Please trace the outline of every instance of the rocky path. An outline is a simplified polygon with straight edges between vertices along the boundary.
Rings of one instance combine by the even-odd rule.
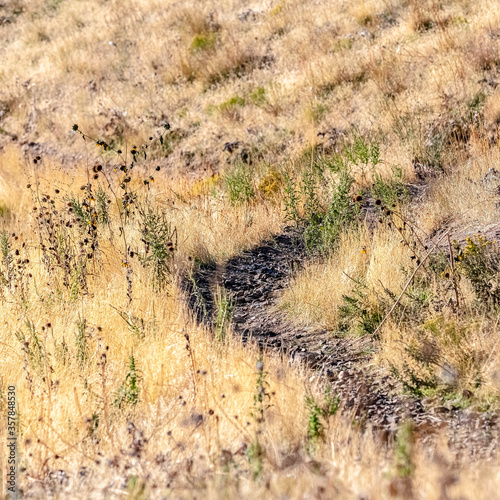
[[[213,327],[216,313],[215,292],[217,287],[224,288],[233,301],[232,330],[246,341],[250,339],[257,342],[262,348],[272,350],[280,354],[285,362],[299,359],[319,376],[325,378],[340,397],[344,408],[354,413],[354,418],[364,423],[370,423],[374,429],[386,436],[395,431],[401,419],[412,419],[423,437],[432,435],[437,429],[448,427],[450,440],[458,449],[465,445],[488,455],[496,452],[497,431],[496,416],[484,413],[476,414],[456,408],[439,406],[426,407],[420,399],[403,394],[399,383],[389,376],[378,373],[368,367],[372,338],[358,339],[339,338],[314,326],[299,327],[291,323],[275,307],[280,291],[287,287],[293,275],[304,263],[307,258],[303,237],[300,230],[288,227],[283,233],[253,249],[231,259],[223,266],[206,266],[196,270],[192,276],[181,281],[181,286],[190,309],[198,321]]]

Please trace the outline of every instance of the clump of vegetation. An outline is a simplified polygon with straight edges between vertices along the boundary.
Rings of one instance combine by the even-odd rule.
[[[368,287],[359,281],[354,287],[350,295],[346,294],[342,296],[343,302],[339,307],[339,328],[341,332],[357,335],[370,335],[374,333],[379,325],[383,318],[383,313],[387,308],[385,304],[380,301],[374,303],[371,297],[368,297]]]
[[[414,456],[415,454],[415,434],[412,422],[403,422],[398,429],[396,440],[396,447],[394,459],[394,477],[390,485],[390,490],[391,496],[399,496],[409,498],[413,497],[413,481],[415,470]]]
[[[215,296],[216,309],[215,318],[215,338],[218,342],[223,343],[227,340],[227,336],[230,328],[230,323],[234,306],[233,302],[225,289],[217,288]]]
[[[487,306],[489,305],[494,307],[500,305],[500,284],[499,280],[500,266],[500,252],[495,242],[488,240],[485,236],[477,235],[479,236],[467,238],[466,244],[463,248],[454,240],[454,246],[457,253],[457,269],[470,281],[478,300]]]
[[[255,193],[253,180],[253,176],[249,168],[241,162],[238,162],[228,170],[224,176],[223,181],[229,197],[230,202],[235,205],[250,202],[255,197]]]
[[[114,403],[119,409],[121,409],[128,405],[133,406],[138,404],[140,391],[139,384],[140,378],[136,366],[136,362],[133,354],[131,354],[129,358],[128,369],[123,382],[117,391]]]
[[[272,198],[279,194],[283,185],[284,180],[282,175],[273,164],[268,168],[267,172],[261,179],[258,186],[258,190],[264,198]]]
[[[143,251],[137,255],[143,266],[151,270],[153,286],[159,290],[164,289],[171,281],[173,274],[173,267],[174,257],[177,247],[177,235],[176,228],[172,226],[166,214],[153,211],[148,208],[140,208],[139,211],[141,218],[140,224],[143,247]]]
[[[374,180],[373,187],[373,195],[383,194],[386,200],[400,199],[405,192],[400,176],[393,182],[387,182],[377,171],[377,167],[381,162],[379,144],[375,141],[369,141],[354,131],[351,142],[346,141],[340,154],[328,155],[316,161],[312,158],[310,167],[305,167],[302,172],[300,182],[288,173],[285,178],[284,198],[286,217],[306,227],[305,232],[306,246],[312,251],[329,251],[334,247],[341,233],[348,230],[360,218],[360,203],[364,198],[360,195],[352,196],[356,180],[355,173],[361,173],[361,182],[366,182],[367,174],[371,173]],[[310,154],[315,155],[312,149]],[[330,187],[325,190],[325,185]]]
[[[209,33],[204,33],[196,34],[193,39],[190,47],[191,53],[194,53],[207,51],[214,50],[216,43],[216,34],[212,32],[207,32]]]
[[[323,214],[319,213],[315,210],[317,203],[314,195],[310,194],[311,181],[306,177],[304,180],[304,189],[306,193],[306,207],[311,210],[305,235],[308,248],[312,249],[319,248],[326,249],[334,246],[341,232],[348,229],[351,224],[355,221],[359,211],[358,205],[352,203],[351,192],[354,180],[349,171],[345,171],[340,174],[338,182],[333,185],[333,194],[329,205]]]
[[[223,112],[231,111],[237,107],[241,107],[245,106],[246,101],[243,97],[236,95],[223,102],[219,105],[219,110]]]
[[[306,396],[306,404],[309,414],[307,430],[307,436],[311,444],[315,445],[320,439],[324,439],[326,431],[330,425],[330,417],[336,414],[338,410],[340,401],[339,396],[333,394],[331,387],[327,386],[324,391],[323,402],[318,402],[313,395]]]
[[[257,87],[251,92],[250,97],[250,101],[256,106],[261,106],[265,104],[266,102],[266,91],[264,87],[260,86],[258,87]]]

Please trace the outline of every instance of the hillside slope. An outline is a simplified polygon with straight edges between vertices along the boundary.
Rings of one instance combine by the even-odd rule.
[[[500,104],[500,10],[497,1],[303,1],[13,0],[0,3],[0,415],[0,442],[13,431],[18,439],[18,489],[26,498],[216,498],[489,499],[497,497],[500,370],[498,310],[500,303],[500,148],[498,142]],[[1,494],[7,489],[6,454],[0,455]],[[11,401],[12,386],[16,387],[15,425],[7,427]]]

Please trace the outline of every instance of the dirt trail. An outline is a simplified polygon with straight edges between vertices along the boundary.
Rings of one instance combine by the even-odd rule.
[[[213,327],[216,310],[214,296],[217,286],[224,288],[233,300],[232,330],[246,341],[253,338],[262,348],[278,352],[286,362],[298,359],[305,363],[319,376],[326,378],[340,397],[344,408],[354,411],[354,418],[364,423],[370,423],[374,429],[388,436],[397,429],[398,422],[405,418],[413,420],[422,437],[431,436],[440,428],[448,427],[450,442],[459,449],[466,445],[477,453],[490,455],[495,453],[498,430],[494,414],[471,412],[450,406],[427,407],[420,399],[403,394],[399,383],[389,376],[377,372],[367,366],[370,358],[372,339],[357,339],[339,338],[315,326],[299,327],[291,323],[275,307],[280,291],[286,287],[294,273],[303,265],[307,258],[303,236],[300,230],[288,227],[283,233],[253,249],[231,259],[223,266],[205,266],[195,272],[192,277],[181,281],[181,286],[190,309],[198,321]]]

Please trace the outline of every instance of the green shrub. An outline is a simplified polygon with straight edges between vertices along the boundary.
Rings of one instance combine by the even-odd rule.
[[[139,385],[139,375],[136,368],[136,361],[132,353],[129,358],[128,370],[124,380],[117,392],[114,403],[120,409],[127,405],[135,406],[138,403],[140,390]]]
[[[255,197],[255,192],[253,186],[253,177],[251,171],[241,163],[237,163],[224,175],[224,184],[229,196],[230,202],[235,205],[248,202]]]
[[[325,429],[328,425],[329,417],[335,415],[339,407],[340,397],[333,394],[330,386],[327,386],[324,393],[323,402],[319,402],[311,395],[306,396],[306,400],[305,401],[309,414],[307,430],[307,438],[311,444],[315,444],[318,440],[323,438],[325,434]]]
[[[388,179],[384,179],[374,168],[373,173],[373,178],[372,195],[373,197],[381,200],[384,205],[391,206],[399,201],[409,201],[408,191],[403,181],[403,174],[401,169],[396,166],[392,166],[392,176]]]
[[[342,295],[343,304],[339,308],[340,317],[339,322],[340,330],[344,332],[358,335],[373,334],[383,318],[383,312],[384,308],[382,303],[373,304],[368,298],[366,286],[360,283],[353,290],[351,295]]]
[[[294,177],[287,172],[284,175],[284,202],[285,220],[295,222],[296,225],[299,225],[300,221],[299,210],[300,194],[297,188],[296,183]]]
[[[340,173],[339,178],[333,185],[332,193],[332,197],[328,207],[323,213],[315,210],[306,214],[307,222],[305,233],[306,245],[310,251],[320,250],[325,251],[334,247],[339,235],[353,223],[359,214],[359,207],[352,202],[350,193],[354,180],[349,171],[344,170]],[[313,209],[318,206],[315,201],[311,200],[308,205]]]
[[[153,282],[153,287],[157,290],[164,289],[171,281],[173,270],[173,265],[174,255],[177,248],[177,231],[172,226],[164,212],[156,212],[149,208],[142,207],[138,209],[141,218],[140,223],[141,234],[142,236],[141,240],[144,245],[143,250],[138,256],[139,260],[144,267],[151,270]]]
[[[377,141],[373,141],[371,142],[354,130],[351,142],[346,144],[344,155],[348,162],[354,165],[371,165],[372,168],[376,168],[381,162],[380,155],[380,147]]]

